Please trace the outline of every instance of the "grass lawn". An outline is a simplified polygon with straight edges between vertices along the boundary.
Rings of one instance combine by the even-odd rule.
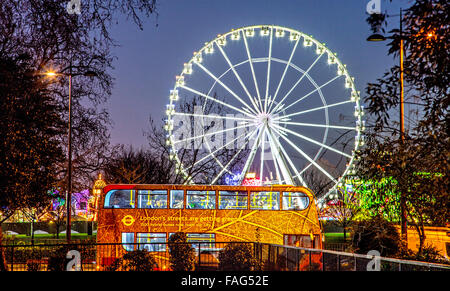
[[[348,232],[346,235],[346,240],[344,240],[344,234],[342,233],[324,233],[325,237],[325,242],[330,243],[342,243],[347,242],[350,240],[350,236]]]

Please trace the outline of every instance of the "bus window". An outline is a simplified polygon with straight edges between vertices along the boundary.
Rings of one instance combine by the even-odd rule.
[[[215,209],[215,191],[203,191],[189,190],[187,191],[186,202],[186,208],[189,209]]]
[[[214,234],[206,233],[188,233],[187,236],[187,242],[191,243],[192,247],[196,250],[198,250],[200,245],[200,248],[204,250],[210,248],[212,248],[215,241],[215,236]]]
[[[284,235],[284,244],[287,245],[300,247],[309,248],[319,248],[320,239],[318,235],[310,235],[303,234],[299,235]]]
[[[137,233],[137,237],[138,249],[140,250],[144,250],[144,249],[150,252],[164,252],[166,249],[166,234],[164,233]]]
[[[134,247],[134,233],[122,233],[122,240],[123,248],[127,251],[133,251]]]
[[[107,193],[105,197],[104,208],[134,208],[134,204],[135,190],[112,190]]]
[[[139,190],[138,193],[138,208],[147,208],[156,209],[167,208],[167,190]]]
[[[265,192],[251,192],[250,197],[250,208],[252,209],[269,210],[279,210],[279,208],[280,192],[272,192],[269,191]]]
[[[231,191],[219,191],[219,198],[218,202],[219,206],[217,207],[220,209],[247,209],[247,192]]]
[[[184,190],[170,190],[170,208],[175,209],[181,209],[183,208],[184,200]]]
[[[188,233],[186,234],[187,238],[187,242],[192,244],[190,245],[197,251],[199,247],[199,244],[202,250],[209,249],[214,247],[215,238],[215,234],[211,233]],[[174,234],[175,233],[171,233],[170,232],[169,237]]]
[[[309,205],[309,198],[305,193],[299,192],[283,192],[283,210],[305,210]]]

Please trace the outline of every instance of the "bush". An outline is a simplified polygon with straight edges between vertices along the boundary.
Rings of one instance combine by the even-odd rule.
[[[185,233],[181,232],[177,232],[169,237],[168,244],[170,257],[169,260],[172,271],[193,271],[195,264],[195,250],[191,246],[191,245],[187,243],[187,237]]]
[[[420,253],[418,252],[416,253],[408,249],[404,248],[403,248],[402,252],[400,252],[398,256],[400,259],[420,261],[424,262],[444,264],[450,264],[449,260],[448,260],[443,256],[441,255],[439,251],[435,246],[429,245],[425,245]]]
[[[66,269],[67,264],[70,260],[66,258],[67,253],[70,249],[66,246],[56,249],[53,253],[53,254],[49,257],[47,269],[49,271],[65,271]]]
[[[257,261],[253,254],[253,249],[251,244],[245,243],[240,243],[236,244],[230,243],[219,252],[219,269],[223,271],[251,271],[259,268]]]
[[[158,267],[155,259],[149,252],[145,250],[137,250],[128,252],[124,255],[122,259],[123,263],[123,270],[126,271],[143,271],[141,272],[152,271]]]
[[[31,262],[27,262],[27,271],[34,272],[39,271],[40,264],[38,262],[30,261]]]
[[[366,254],[371,250],[376,250],[380,252],[380,256],[389,257],[396,256],[400,249],[400,237],[395,226],[381,217],[377,216],[369,220],[359,221],[353,226],[352,247],[353,251],[360,254]]]

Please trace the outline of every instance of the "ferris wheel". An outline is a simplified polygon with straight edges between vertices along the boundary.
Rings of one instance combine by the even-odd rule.
[[[326,188],[324,196],[334,190],[351,171],[355,152],[364,142],[362,133],[364,129],[363,110],[354,80],[336,54],[310,35],[293,29],[272,25],[256,25],[231,30],[204,44],[183,67],[182,71],[176,77],[166,110],[165,128],[167,132],[166,142],[170,149],[170,159],[176,161],[178,173],[184,176],[187,183],[224,184],[227,180],[241,185],[250,172],[262,184],[280,184],[301,185],[312,188],[319,179]],[[191,173],[193,167],[210,160],[210,167],[215,167],[215,173],[196,180]],[[186,151],[196,150],[196,159],[187,163],[184,159]]]

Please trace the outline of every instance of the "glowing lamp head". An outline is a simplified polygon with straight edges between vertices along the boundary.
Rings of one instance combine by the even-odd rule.
[[[52,71],[49,71],[44,74],[49,77],[53,77],[57,75],[56,73]]]

